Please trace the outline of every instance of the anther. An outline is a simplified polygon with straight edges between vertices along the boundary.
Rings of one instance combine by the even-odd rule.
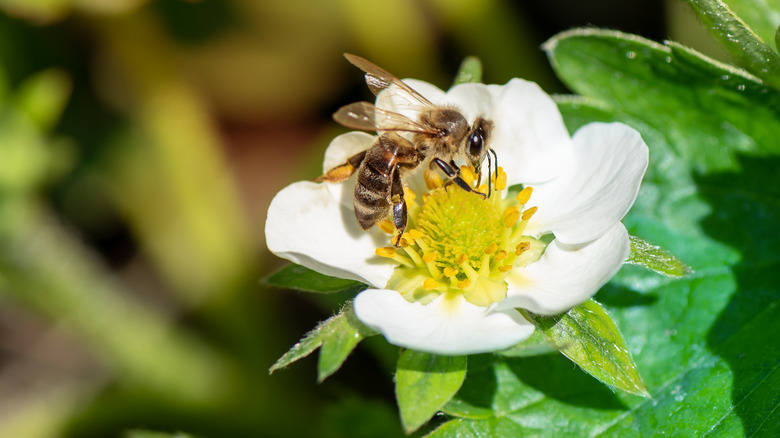
[[[383,219],[378,223],[378,227],[384,232],[387,234],[392,235],[395,231],[395,227],[393,223],[389,220],[387,219]]]
[[[437,256],[435,252],[433,253],[427,253],[423,254],[422,258],[424,262],[429,263],[434,262],[437,258]]]
[[[500,251],[498,251],[494,257],[495,260],[500,261],[505,259],[508,257],[508,253],[506,251],[502,250]]]
[[[432,171],[428,169],[425,169],[424,174],[424,179],[426,186],[429,190],[435,190],[443,185],[443,180],[440,174],[436,172]]]
[[[518,193],[516,197],[517,201],[521,204],[526,204],[529,200],[531,196],[533,191],[532,187],[526,187]]]
[[[469,285],[470,287],[471,282],[467,277],[466,279],[458,281],[457,283],[457,287],[460,289],[466,289]]]
[[[519,256],[520,255],[531,247],[530,242],[525,241],[518,244],[516,247],[515,255]]]
[[[520,213],[517,207],[509,207],[504,211],[503,220],[504,226],[507,228],[511,228],[517,221],[520,217]]]
[[[443,273],[445,277],[450,278],[458,274],[458,270],[451,267],[446,267],[443,269]]]
[[[462,265],[468,262],[468,257],[465,253],[461,253],[456,256],[456,262],[458,265]]]
[[[397,254],[395,248],[391,247],[380,247],[375,250],[376,254],[382,257],[391,258],[395,257]]]
[[[416,229],[408,229],[407,231],[406,229],[406,234],[411,238],[415,240],[420,238],[424,236],[424,233]]]
[[[498,267],[498,270],[503,273],[507,272],[512,269],[513,266],[511,264],[507,264]]]
[[[423,284],[423,288],[426,290],[431,290],[435,289],[439,287],[439,283],[435,280],[431,278],[429,278],[425,280]]]
[[[461,177],[465,182],[471,186],[473,186],[474,182],[476,179],[476,175],[470,166],[462,165],[460,169],[461,171]]]
[[[505,171],[504,171],[502,167],[497,168],[497,175],[495,184],[497,190],[502,190],[506,189],[507,180],[507,176]]]
[[[522,215],[522,220],[526,221],[530,219],[535,213],[538,209],[539,208],[534,206],[524,211]]]
[[[487,254],[492,254],[496,252],[498,248],[497,244],[495,243],[491,243],[491,244],[487,246],[484,250],[484,253]]]

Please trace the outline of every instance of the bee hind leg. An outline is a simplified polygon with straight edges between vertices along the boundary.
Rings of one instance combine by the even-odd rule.
[[[392,241],[394,246],[398,247],[400,243],[403,234],[407,225],[407,206],[404,197],[404,191],[402,182],[400,177],[400,173],[397,168],[393,173],[391,188],[391,197],[393,217],[393,222],[398,232],[396,236]]]
[[[324,174],[312,180],[314,182],[340,182],[349,178],[359,167],[365,158],[367,150],[360,152],[347,159],[345,163],[330,170]]]
[[[461,188],[466,191],[476,193],[480,195],[484,198],[487,198],[487,195],[475,189],[468,184],[460,175],[460,171],[457,167],[454,162],[448,163],[438,158],[434,158],[434,161],[451,180]]]

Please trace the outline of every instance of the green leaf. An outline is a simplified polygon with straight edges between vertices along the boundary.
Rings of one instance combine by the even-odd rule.
[[[780,1],[776,0],[728,0],[727,3],[731,10],[751,28],[753,29],[760,39],[769,44],[774,40],[776,27],[780,24]]]
[[[569,392],[557,385],[586,385],[565,373],[548,377],[555,385],[537,376],[536,368],[551,367],[554,355],[525,358],[519,363],[507,362],[518,384],[496,383],[496,373],[480,382],[483,387],[495,387],[491,397],[479,398],[468,391],[472,377],[479,378],[474,361],[470,360],[469,378],[457,397],[479,407],[506,408],[494,401],[499,392],[519,400],[534,399],[534,405],[519,403],[517,419],[527,425],[548,423],[547,434],[582,436],[650,436],[660,432],[685,436],[780,436],[780,400],[777,394],[780,344],[768,340],[780,338],[780,273],[780,233],[774,232],[780,220],[780,185],[774,183],[780,170],[780,93],[739,70],[712,61],[691,50],[672,43],[662,45],[631,35],[601,30],[577,30],[558,35],[545,46],[558,75],[568,87],[607,110],[603,112],[638,129],[650,148],[650,165],[634,207],[623,221],[630,232],[657,244],[689,263],[695,274],[679,278],[664,277],[629,264],[595,297],[604,304],[621,330],[653,400],[619,394],[609,395],[584,386]],[[498,422],[498,417],[479,421],[486,431]]]
[[[400,357],[395,378],[396,395],[403,427],[409,434],[424,424],[431,418],[455,395],[462,385],[466,375],[467,360],[466,356],[443,356],[407,350]]]
[[[465,58],[462,62],[456,75],[452,86],[465,83],[482,83],[482,65],[480,59],[475,57],[471,56]]]
[[[338,370],[351,352],[358,344],[362,340],[367,336],[377,334],[357,320],[350,306],[341,312],[334,320],[333,317],[329,330],[329,334],[323,338],[318,364],[318,382],[321,382]]]
[[[611,318],[599,303],[592,299],[561,315],[549,317],[536,315],[523,310],[523,315],[548,337],[553,344],[563,346],[561,352],[590,375],[613,388],[622,390],[635,395],[649,396],[629,350],[621,333]]]
[[[348,290],[357,292],[366,288],[367,286],[357,281],[327,276],[316,272],[308,268],[295,264],[290,263],[264,280],[264,283],[274,287],[298,290],[309,292],[324,293],[333,293],[346,291]]]
[[[630,235],[631,252],[627,263],[635,264],[654,271],[661,274],[673,277],[680,277],[692,273],[691,269],[681,261],[659,247],[654,245],[635,236]]]
[[[537,329],[529,338],[514,346],[504,350],[495,353],[499,355],[509,357],[519,357],[534,356],[544,354],[557,353],[563,345],[555,345],[552,341],[545,333]]]
[[[688,2],[703,22],[730,52],[751,72],[776,88],[780,87],[780,55],[768,45],[739,17],[721,0],[688,0]]]
[[[350,353],[363,338],[377,334],[356,320],[351,305],[347,305],[336,315],[322,322],[314,329],[308,333],[270,367],[269,374],[286,367],[312,353],[318,348],[322,347],[318,368],[318,381],[322,381],[339,369]]]

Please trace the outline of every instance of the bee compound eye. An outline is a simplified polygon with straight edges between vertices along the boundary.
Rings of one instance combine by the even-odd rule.
[[[469,150],[469,154],[473,156],[480,156],[483,149],[484,144],[484,140],[483,133],[481,127],[472,132],[472,133],[469,137],[468,142]]]

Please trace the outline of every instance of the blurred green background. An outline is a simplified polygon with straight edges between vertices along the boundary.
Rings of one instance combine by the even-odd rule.
[[[487,83],[503,83],[515,76],[537,81],[549,93],[565,93],[538,46],[560,30],[588,25],[618,29],[657,40],[676,39],[716,57],[724,57],[684,5],[676,1],[562,0],[534,2],[462,0],[334,1],[173,0],[0,0],[0,437],[121,437],[136,429],[191,433],[200,437],[402,436],[392,393],[392,370],[398,351],[377,337],[366,341],[333,378],[316,385],[315,360],[306,360],[269,377],[268,367],[315,324],[330,315],[348,296],[308,296],[265,288],[260,280],[284,263],[267,252],[263,239],[265,211],[274,193],[293,181],[317,176],[328,140],[343,130],[330,120],[330,113],[344,103],[371,98],[359,72],[342,59],[342,52],[358,53],[402,77],[417,77],[447,88],[461,59],[470,54],[482,59]]]

